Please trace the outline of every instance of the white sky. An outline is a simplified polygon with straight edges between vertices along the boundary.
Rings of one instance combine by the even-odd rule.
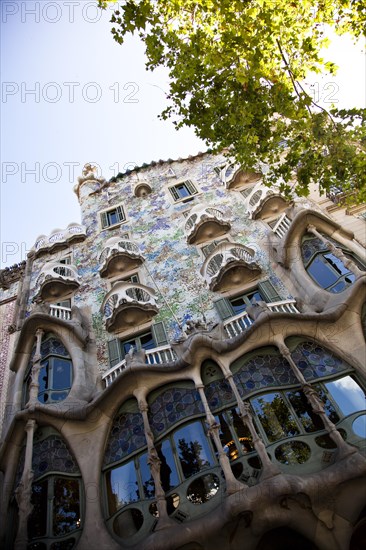
[[[108,179],[132,165],[154,160],[183,157],[207,148],[196,138],[193,130],[184,129],[177,132],[171,123],[158,120],[157,116],[166,105],[164,92],[168,91],[166,71],[145,72],[143,46],[132,38],[123,47],[117,44],[110,33],[110,11],[100,12],[93,1],[19,1],[3,1],[1,5],[1,75],[2,87],[1,110],[1,267],[23,260],[39,234],[49,235],[55,228],[65,228],[71,221],[80,221],[79,206],[72,189],[85,164],[89,162],[100,165],[104,177]],[[350,39],[338,37],[326,56],[341,66],[337,78],[327,76],[315,78],[314,93],[320,101],[338,101],[337,106],[365,106],[365,58],[360,46],[354,47]]]

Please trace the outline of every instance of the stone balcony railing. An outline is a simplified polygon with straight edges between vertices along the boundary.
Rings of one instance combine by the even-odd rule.
[[[126,239],[122,239],[119,237],[114,237],[105,241],[105,245],[99,258],[100,268],[100,277],[112,276],[122,272],[127,271],[136,267],[142,263],[144,259],[140,253],[138,245],[133,241]]]
[[[244,282],[248,282],[257,276],[261,270],[257,263],[254,262],[254,251],[238,244],[230,243],[222,243],[207,257],[201,269],[201,274],[211,290],[225,290]]]
[[[71,320],[71,308],[60,306],[56,306],[58,305],[51,304],[50,307],[49,314],[55,318],[68,321]]]
[[[50,252],[56,249],[66,248],[70,243],[82,241],[86,238],[86,229],[82,225],[74,223],[70,223],[66,229],[62,230],[58,229],[54,230],[50,236],[42,235],[38,237],[34,246],[34,249],[36,256],[42,252]]]
[[[229,338],[235,337],[244,332],[252,325],[256,322],[249,316],[249,314],[245,311],[224,321],[224,327],[225,331]],[[296,306],[296,300],[284,300],[271,303],[265,303],[268,309],[273,312],[278,312],[296,314],[300,313]]]
[[[219,176],[223,185],[228,189],[233,189],[247,185],[253,184],[257,182],[262,178],[262,174],[259,172],[246,171],[242,169],[241,165],[234,162],[229,161],[226,165],[221,168]]]
[[[146,364],[151,365],[159,365],[171,362],[175,360],[176,356],[170,345],[166,345],[151,349],[145,351]],[[114,366],[105,373],[102,378],[107,388],[120,374],[126,367],[126,360],[124,359],[120,362]]]
[[[152,317],[158,313],[158,308],[155,301],[153,289],[141,284],[125,282],[117,282],[104,298],[101,309],[106,321],[106,327],[108,331],[112,332],[116,330],[126,330],[133,327],[151,320]]]
[[[63,298],[68,294],[78,288],[80,284],[80,278],[74,265],[64,264],[57,262],[47,262],[42,268],[41,272],[37,279],[36,284],[37,290],[34,300],[35,302],[52,300],[53,301]]]
[[[283,238],[287,233],[290,227],[292,222],[289,217],[285,214],[283,214],[279,219],[272,229],[273,231],[278,237]]]
[[[198,244],[207,240],[213,239],[227,232],[231,228],[229,221],[223,213],[218,208],[209,207],[192,212],[191,214],[187,219],[185,225],[185,231],[188,244]]]
[[[251,192],[247,195],[246,202],[246,206],[250,219],[259,219],[257,218],[265,219],[272,218],[285,210],[289,206],[289,202],[284,198],[277,186],[268,187],[260,182],[252,188]]]

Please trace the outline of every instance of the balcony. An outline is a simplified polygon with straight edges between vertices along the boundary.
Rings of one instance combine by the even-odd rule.
[[[51,316],[61,320],[71,321],[71,308],[51,304],[50,306],[49,313]]]
[[[273,219],[276,215],[280,215],[289,205],[289,203],[280,193],[279,188],[275,187],[270,188],[260,183],[255,185],[252,191],[248,196],[246,200],[246,204],[249,215],[251,219],[263,219],[261,220]]]
[[[158,311],[154,297],[154,292],[151,288],[136,283],[120,282],[115,284],[105,297],[101,307],[103,313],[106,320],[106,329],[110,332],[126,330],[130,328],[149,321]]]
[[[127,239],[122,239],[119,237],[114,237],[107,240],[104,248],[99,258],[100,265],[100,277],[111,277],[132,269],[140,265],[144,260],[139,251],[139,248],[137,244]]]
[[[249,327],[256,322],[250,317],[246,311],[241,313],[224,321],[224,328],[226,333],[229,338],[235,337],[246,331]],[[284,300],[279,302],[267,303],[266,305],[269,310],[276,313],[287,313],[296,314],[300,313],[296,306],[296,300]]]
[[[150,183],[145,179],[138,181],[134,183],[133,188],[133,192],[136,197],[144,198],[151,193],[152,189]]]
[[[287,233],[291,225],[292,221],[286,214],[283,214],[279,219],[272,229],[275,234],[280,238],[282,239]]]
[[[225,291],[242,285],[253,280],[260,274],[261,270],[259,266],[254,261],[254,251],[239,244],[229,243],[223,243],[218,246],[206,259],[201,269],[201,274],[212,291]]]
[[[172,362],[176,360],[176,356],[170,345],[166,345],[148,350],[145,351],[146,357],[146,364],[151,365],[160,365],[166,363]],[[104,374],[102,378],[105,384],[105,387],[108,387],[120,374],[126,367],[126,361],[125,359],[110,369]]]
[[[188,244],[198,244],[213,239],[226,233],[231,227],[229,222],[224,215],[219,209],[209,207],[204,209],[200,209],[191,213],[191,214],[187,219],[185,225],[185,231]]]
[[[71,223],[65,230],[55,229],[49,237],[42,235],[38,237],[34,246],[35,255],[37,256],[45,252],[53,252],[56,250],[60,250],[68,247],[70,244],[83,241],[86,237],[86,229],[80,224]]]
[[[44,265],[36,282],[37,291],[34,300],[35,302],[48,301],[58,301],[77,289],[80,284],[80,278],[78,275],[76,267],[72,265],[67,265],[57,262],[49,262]]]
[[[235,189],[246,185],[250,185],[258,182],[262,178],[262,174],[260,172],[256,172],[243,170],[240,165],[232,162],[229,162],[221,169],[220,174],[220,178],[224,186],[228,189]]]

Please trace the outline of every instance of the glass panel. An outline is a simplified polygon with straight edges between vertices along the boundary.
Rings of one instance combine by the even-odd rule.
[[[241,450],[243,454],[245,454],[254,450],[254,447],[252,443],[252,438],[249,430],[247,426],[245,426],[242,420],[239,416],[239,408],[234,408],[226,414],[230,414],[230,419],[234,427],[237,436],[238,436],[241,446]]]
[[[244,301],[243,297],[239,297],[230,301],[236,315],[246,310],[247,306],[246,302]]]
[[[345,416],[358,411],[366,409],[365,396],[363,391],[357,383],[349,375],[340,379],[330,382],[326,382],[325,385],[329,392],[332,396],[340,409]]]
[[[287,392],[287,396],[296,413],[302,424],[302,425],[306,432],[312,432],[324,429],[323,424],[319,416],[313,412],[311,407],[307,400],[305,394],[301,391],[290,391],[292,392]]]
[[[296,423],[282,397],[279,393],[270,393],[251,400],[254,409],[265,431],[270,442],[275,441],[284,437],[295,435],[299,433]]]
[[[366,438],[366,415],[362,415],[357,418],[353,423],[352,428],[355,434],[363,438]]]
[[[226,421],[225,416],[223,413],[216,415],[215,418],[216,421],[219,425],[219,434],[223,449],[229,458],[230,460],[234,460],[238,458],[239,454],[234,440],[231,432],[229,426]]]
[[[128,509],[123,512],[116,517],[113,523],[113,531],[119,536],[125,538],[131,537],[139,531],[143,524],[143,516],[140,510],[136,509]]]
[[[137,348],[137,344],[136,339],[133,339],[122,343],[123,353],[123,355],[127,355],[131,348],[133,348],[136,352]]]
[[[39,393],[43,392],[44,390],[48,389],[49,385],[48,370],[48,366],[49,364],[47,360],[46,362],[42,363],[42,364],[39,375]]]
[[[182,198],[187,197],[191,195],[187,188],[185,184],[181,184],[183,185],[178,185],[175,187],[178,193],[180,198]]]
[[[161,461],[160,472],[161,481],[163,489],[166,492],[175,487],[180,483],[173,455],[171,444],[169,439],[165,439],[160,447],[156,445],[157,452],[159,457]]]
[[[186,426],[175,432],[174,439],[178,453],[184,476],[187,478],[205,468],[209,467],[213,464],[213,460],[206,435],[200,422],[196,422]]]
[[[112,225],[119,222],[119,218],[116,210],[112,210],[107,213],[109,224],[110,225]]]
[[[141,348],[147,350],[156,347],[154,339],[151,332],[150,334],[150,332],[146,334],[141,336],[140,338]]]
[[[325,411],[330,420],[334,423],[336,423],[340,420],[339,416],[334,407],[332,403],[328,398],[327,394],[324,390],[320,385],[316,385],[315,388],[319,397],[320,397],[323,402]]]
[[[341,275],[351,273],[349,269],[345,267],[341,259],[338,258],[338,257],[331,253],[326,253],[328,254],[324,254],[324,257],[333,268]]]
[[[53,534],[56,536],[60,536],[79,528],[81,524],[80,511],[80,503],[79,484],[78,480],[61,478],[56,478],[54,482],[53,516]]]
[[[75,542],[76,542],[74,538],[70,538],[68,539],[63,541],[55,542],[50,546],[50,550],[72,550],[75,546]],[[37,546],[37,550],[39,550],[38,548]]]
[[[71,384],[71,362],[67,360],[56,357],[54,357],[52,361],[52,389],[58,390],[70,388]]]
[[[147,462],[148,457],[148,453],[144,453],[144,454],[140,456],[139,460],[140,468],[140,473],[143,486],[144,494],[145,498],[149,499],[154,498],[155,494],[155,486],[154,482],[149,465]]]
[[[339,274],[333,270],[331,266],[324,260],[322,256],[318,255],[314,259],[309,265],[307,269],[308,272],[317,283],[324,289],[337,282]]]
[[[140,499],[140,494],[139,492],[135,465],[133,460],[106,473],[106,479],[108,500],[109,512],[111,515],[123,506]]]
[[[46,535],[47,525],[47,505],[48,481],[44,480],[32,485],[32,494],[31,501],[33,505],[33,508],[28,520],[28,535],[29,539],[34,539],[34,538]]]
[[[172,494],[167,496],[166,498],[168,515],[171,515],[178,507],[180,502],[180,498],[178,494],[174,493]],[[157,504],[158,503],[154,502],[149,506],[149,513],[155,517],[159,517],[159,513],[157,508]]]
[[[191,501],[194,504],[201,504],[213,498],[219,489],[219,478],[213,474],[209,474],[198,478],[194,480],[189,486],[187,492],[187,499]]]
[[[306,444],[300,441],[291,442],[285,443],[276,448],[275,452],[275,456],[278,461],[282,463],[287,465],[296,464],[301,464],[305,462],[309,459],[311,454],[310,447]]]

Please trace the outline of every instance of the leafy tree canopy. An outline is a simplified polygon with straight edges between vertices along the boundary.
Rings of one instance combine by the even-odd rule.
[[[216,151],[227,150],[231,157],[248,170],[255,170],[262,163],[271,167],[264,177],[268,184],[281,182],[282,191],[287,194],[294,190],[301,195],[307,195],[312,182],[318,183],[321,192],[340,185],[354,203],[366,201],[366,134],[365,127],[366,109],[336,109],[333,105],[329,111],[317,105],[302,83],[309,72],[335,74],[336,66],[322,57],[321,50],[328,44],[324,33],[328,25],[340,33],[351,33],[356,39],[364,33],[366,26],[366,9],[360,0],[128,0],[117,3],[111,20],[114,24],[112,31],[115,40],[122,44],[126,35],[137,33],[146,45],[147,68],[152,70],[159,66],[167,66],[170,76],[169,104],[160,116],[164,119],[171,118],[178,129],[184,125],[194,127],[197,135]],[[116,2],[99,0],[101,8]]]

